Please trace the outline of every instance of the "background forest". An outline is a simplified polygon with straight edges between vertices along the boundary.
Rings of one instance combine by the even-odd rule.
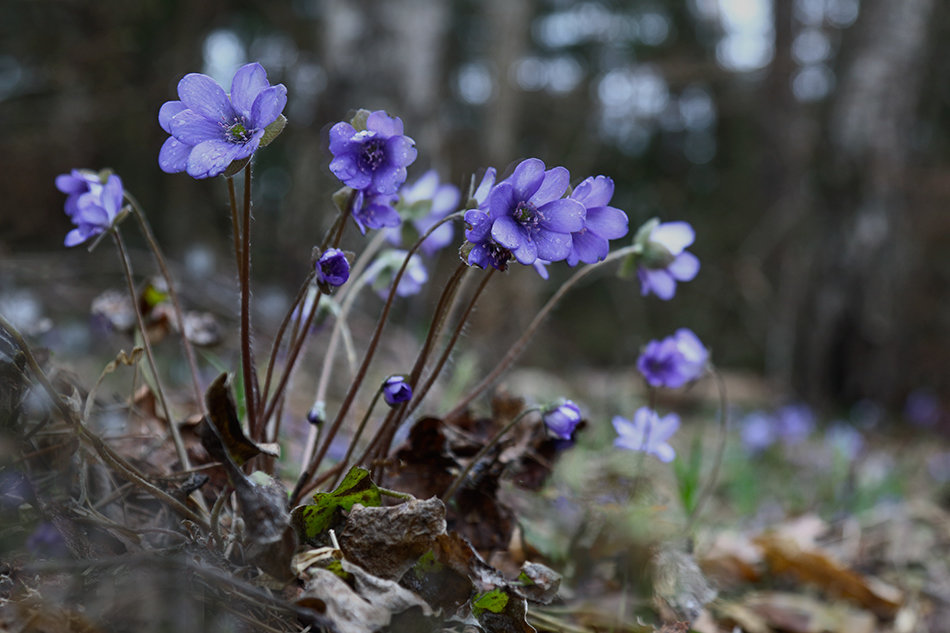
[[[274,290],[258,291],[257,307],[264,322],[282,306],[332,217],[326,197],[336,186],[328,170],[327,129],[354,108],[384,109],[402,118],[422,157],[413,174],[434,166],[442,178],[463,186],[478,169],[533,155],[577,173],[608,173],[618,184],[614,204],[628,212],[633,228],[652,216],[694,224],[702,272],[672,303],[643,302],[630,284],[598,284],[564,305],[547,334],[556,345],[534,345],[523,364],[628,367],[648,337],[667,334],[671,323],[687,325],[712,344],[718,365],[763,376],[785,397],[836,410],[869,401],[899,411],[909,397],[944,398],[950,390],[950,215],[950,124],[950,5],[933,0],[752,0],[629,1],[499,0],[445,2],[441,0],[142,1],[1,1],[0,8],[0,181],[0,309],[38,327],[47,316],[56,324],[44,342],[64,355],[81,354],[93,344],[86,332],[89,301],[117,272],[112,253],[60,247],[69,225],[52,179],[75,166],[113,166],[147,207],[160,240],[190,283],[184,290],[189,302],[226,315],[235,306],[226,254],[228,221],[222,188],[164,175],[155,161],[165,135],[157,123],[158,105],[173,96],[176,82],[186,72],[203,71],[223,81],[244,61],[261,61],[272,81],[288,85],[287,134],[257,161],[255,274]],[[518,331],[554,286],[520,274],[486,300],[476,320],[480,346],[505,345],[493,332]]]

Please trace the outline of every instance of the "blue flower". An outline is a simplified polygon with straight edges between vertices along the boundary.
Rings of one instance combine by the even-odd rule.
[[[401,403],[409,401],[412,396],[412,390],[404,376],[398,375],[388,377],[382,387],[383,396],[386,402],[391,406],[395,406]]]
[[[76,169],[70,174],[59,175],[56,180],[57,188],[69,194],[65,209],[76,228],[69,231],[64,241],[65,246],[71,247],[82,243],[93,237],[111,229],[122,210],[124,193],[121,179],[115,174],[110,175],[103,186],[97,176],[94,180],[84,172],[78,174]]]
[[[622,210],[608,206],[614,191],[614,181],[605,175],[586,178],[573,191],[570,198],[581,203],[587,209],[583,227],[579,230],[571,233],[571,249],[567,257],[567,263],[574,267],[578,262],[593,263],[603,260],[609,252],[609,240],[624,237],[628,232],[628,218]]]
[[[317,261],[315,266],[317,283],[332,287],[337,287],[342,285],[348,280],[350,273],[350,266],[345,254],[340,249],[330,248],[321,254]]]
[[[510,177],[492,187],[487,202],[487,213],[491,221],[490,236],[499,245],[509,250],[520,263],[531,266],[538,258],[553,262],[566,259],[570,253],[572,245],[571,233],[583,229],[586,212],[584,205],[576,200],[562,197],[569,184],[569,173],[564,167],[555,167],[547,171],[542,160],[533,158],[520,162]],[[466,223],[470,219],[466,213]]]
[[[78,202],[81,195],[90,192],[99,195],[102,189],[103,183],[98,173],[87,169],[74,169],[68,174],[62,174],[56,177],[55,184],[58,190],[68,195],[65,204],[65,212],[71,219],[78,211]]]
[[[389,292],[396,275],[409,251],[397,249],[389,249],[378,256],[365,273],[367,281],[381,297],[386,298]],[[423,286],[428,280],[428,273],[419,254],[413,254],[403,274],[396,292],[397,296],[403,297],[418,294]]]
[[[420,237],[439,221],[458,208],[460,197],[460,193],[457,187],[449,183],[440,183],[436,170],[429,170],[415,182],[401,187],[397,206],[400,216],[408,221]],[[420,250],[427,256],[432,255],[452,242],[453,226],[447,222],[435,230],[420,246]],[[387,236],[391,243],[398,245],[402,243],[402,230],[390,230]]]
[[[376,111],[365,115],[365,128],[359,129],[349,122],[340,122],[331,127],[329,148],[334,157],[329,166],[331,172],[347,186],[373,194],[395,194],[407,176],[406,167],[414,161],[417,155],[413,140],[403,134],[403,122],[397,117],[391,117],[383,111]],[[358,117],[353,120],[362,128]]]
[[[358,189],[353,205],[352,216],[362,234],[365,234],[367,229],[379,229],[399,226],[401,219],[394,206],[398,197],[391,194],[368,194]]]
[[[559,404],[548,408],[542,411],[542,418],[544,423],[557,438],[566,440],[570,439],[575,429],[582,419],[581,413],[577,405],[570,400],[565,400]]]
[[[159,124],[170,136],[162,146],[159,157],[159,167],[167,173],[187,172],[190,176],[200,179],[222,174],[233,162],[248,159],[261,145],[269,126],[283,127],[282,112],[287,100],[287,92],[284,84],[270,85],[263,67],[255,62],[239,68],[233,76],[230,95],[209,76],[197,73],[188,74],[178,82],[179,100],[167,101],[159,111]]]
[[[614,417],[612,423],[619,436],[614,441],[614,446],[623,449],[643,452],[654,455],[661,461],[667,463],[673,460],[675,456],[675,450],[667,442],[679,428],[680,420],[678,416],[672,413],[661,418],[655,410],[646,407],[642,407],[635,412],[632,422],[619,416]]]
[[[708,361],[709,353],[695,334],[690,329],[680,328],[674,335],[661,340],[649,341],[637,361],[638,369],[650,385],[655,387],[678,388],[698,378],[704,373]]]
[[[641,293],[644,297],[651,292],[663,300],[670,300],[675,294],[676,282],[691,281],[701,268],[698,258],[686,250],[695,240],[695,232],[687,222],[660,223],[655,219],[646,223],[639,230],[633,241],[641,247],[638,265],[638,276],[641,283]]]

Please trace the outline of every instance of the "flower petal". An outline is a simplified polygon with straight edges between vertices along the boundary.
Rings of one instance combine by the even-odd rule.
[[[540,206],[548,202],[561,198],[569,186],[570,178],[569,172],[566,168],[558,166],[546,171],[539,187],[535,193],[531,196],[530,201],[533,205]]]
[[[597,207],[588,207],[585,221],[585,225],[589,230],[606,239],[618,239],[625,236],[629,230],[628,219],[626,214],[622,210],[607,206],[599,206]]]
[[[198,144],[194,147],[189,155],[186,168],[187,173],[191,176],[198,179],[207,178],[221,174],[242,150],[244,146],[225,142],[221,140],[209,140]]]
[[[329,137],[329,149],[334,156],[338,156],[344,153],[348,153],[358,151],[358,144],[353,144],[353,138],[356,134],[355,130],[348,122],[339,122],[330,128]]]
[[[642,295],[646,295],[651,291],[658,297],[663,300],[670,300],[675,294],[676,282],[672,276],[664,269],[653,270],[645,269],[641,267],[638,271],[641,283]]]
[[[221,124],[206,118],[191,110],[184,110],[170,120],[170,133],[181,142],[190,145],[195,145],[207,140],[225,140],[225,129]]]
[[[572,233],[581,230],[584,226],[586,211],[583,205],[574,200],[568,198],[551,201],[538,208],[538,213],[540,220],[539,224],[542,228],[552,231],[563,233]]]
[[[680,221],[660,224],[654,228],[650,235],[650,241],[656,242],[662,245],[675,256],[682,252],[685,248],[692,244],[695,239],[695,232],[689,223]]]
[[[574,266],[580,261],[587,263],[595,263],[605,258],[609,251],[609,244],[607,240],[590,231],[589,230],[572,233],[572,247],[571,252],[567,258],[568,264]]]
[[[280,116],[287,102],[287,90],[283,83],[267,88],[258,94],[252,105],[250,113],[250,127],[259,128],[263,129],[272,123]]]
[[[184,103],[178,100],[165,102],[161,107],[158,115],[160,127],[167,133],[171,134],[170,123],[172,118],[187,108]]]
[[[166,173],[179,173],[185,171],[187,164],[188,156],[194,146],[182,143],[173,137],[169,137],[165,142],[162,147],[159,154],[158,162],[160,169]]]
[[[544,177],[545,164],[539,159],[535,158],[530,158],[521,162],[515,169],[511,176],[506,180],[512,184],[515,190],[515,196],[518,201],[527,201],[532,197],[541,185]]]
[[[662,463],[670,463],[675,457],[675,450],[668,444],[664,443],[659,445],[650,447],[649,452],[658,458]]]
[[[496,171],[494,167],[488,167],[473,195],[473,197],[480,205],[486,201],[492,188],[495,186]]]
[[[367,129],[379,133],[385,137],[403,135],[403,123],[399,117],[390,117],[384,110],[377,110],[368,115],[366,123]]]
[[[503,217],[510,217],[516,205],[515,193],[513,185],[508,182],[502,182],[495,186],[490,192],[487,203],[489,216],[494,220]]]
[[[84,242],[92,235],[78,228],[75,228],[70,231],[67,234],[64,241],[64,245],[68,247],[75,246]]]
[[[199,73],[191,73],[182,78],[178,85],[178,93],[181,100],[187,107],[202,116],[216,122],[224,120],[233,120],[235,112],[223,88],[210,77]]]
[[[572,241],[570,234],[550,231],[543,229],[539,229],[537,233],[533,236],[533,241],[537,246],[537,256],[541,258],[552,262],[559,261],[566,259],[570,253],[571,249]]]
[[[394,136],[386,141],[385,146],[386,157],[391,163],[400,167],[405,167],[411,164],[417,158],[417,151],[414,146],[414,140],[406,136]]]
[[[252,106],[262,91],[269,87],[265,70],[260,64],[255,62],[243,66],[236,71],[231,83],[230,94],[230,100],[236,110],[246,117],[251,116]]]
[[[506,248],[513,250],[520,247],[523,243],[529,239],[523,227],[519,224],[510,216],[504,216],[494,220],[491,230],[491,235],[493,239]]]
[[[512,253],[519,262],[524,265],[532,265],[538,258],[538,248],[536,242],[531,239],[527,239],[521,243],[519,247],[512,249]]]
[[[588,208],[606,206],[612,197],[614,190],[614,183],[612,179],[606,176],[597,176],[595,177],[589,177],[577,186],[571,194],[571,198],[576,200]]]
[[[697,274],[700,267],[700,263],[697,257],[690,252],[684,251],[677,256],[669,265],[667,269],[674,278],[679,281],[691,281]]]

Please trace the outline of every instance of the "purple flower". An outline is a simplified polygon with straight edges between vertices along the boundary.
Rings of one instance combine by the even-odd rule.
[[[377,257],[365,274],[368,281],[380,296],[387,297],[393,282],[409,251],[394,249],[389,249]],[[428,274],[421,257],[416,253],[411,257],[397,289],[396,294],[402,297],[417,294],[428,280]]]
[[[469,206],[474,207],[467,210],[464,215],[466,241],[460,249],[460,255],[465,262],[472,266],[477,266],[484,269],[490,267],[503,271],[507,269],[507,264],[512,255],[510,251],[495,241],[491,236],[492,221],[486,211],[488,198],[491,191],[495,184],[496,172],[495,168],[488,168],[469,202]]]
[[[678,388],[698,378],[704,373],[708,361],[709,353],[695,334],[689,329],[681,328],[673,335],[664,339],[650,341],[638,359],[637,364],[638,369],[652,387]]]
[[[373,194],[395,194],[407,177],[406,167],[414,161],[417,155],[413,140],[403,134],[403,122],[397,117],[391,117],[382,110],[365,114],[365,127],[360,114],[353,119],[359,129],[349,122],[338,122],[330,130],[330,150],[334,157],[329,166],[331,172],[347,186]]]
[[[633,241],[641,247],[638,265],[638,276],[641,283],[641,294],[645,296],[652,292],[661,299],[668,300],[675,296],[676,282],[691,281],[699,271],[700,265],[698,258],[684,249],[694,243],[695,233],[691,226],[685,222],[660,223],[655,219],[643,224]]]
[[[99,174],[91,170],[85,169],[74,169],[68,174],[62,174],[56,177],[55,182],[57,189],[66,194],[65,212],[71,218],[75,216],[78,211],[78,201],[82,194],[91,192],[97,195],[101,192],[103,184]]]
[[[400,217],[405,218],[412,226],[420,237],[434,225],[456,209],[460,199],[460,193],[457,187],[448,183],[440,183],[436,170],[430,170],[413,183],[405,185],[399,190],[399,199],[397,205]],[[447,222],[435,230],[421,245],[420,250],[429,257],[452,242],[453,227]],[[402,231],[390,230],[387,236],[390,242],[396,245],[402,244]]]
[[[56,184],[59,189],[69,194],[65,209],[76,228],[69,231],[64,241],[65,246],[71,247],[82,243],[93,237],[111,229],[123,208],[123,188],[121,180],[117,175],[110,175],[104,185],[100,184],[84,173],[77,176],[77,169],[70,174],[59,175],[56,180]]]
[[[559,404],[546,408],[542,413],[542,418],[544,423],[558,439],[570,440],[576,427],[581,421],[582,417],[578,406],[570,400],[565,400]]]
[[[340,250],[335,248],[331,248],[322,253],[315,265],[317,283],[332,287],[337,287],[343,284],[348,280],[350,273],[350,266],[345,254]]]
[[[191,72],[178,82],[179,100],[167,101],[159,111],[159,124],[170,136],[160,150],[159,167],[167,173],[187,172],[193,178],[206,178],[222,174],[233,162],[248,159],[260,146],[265,145],[281,130],[285,121],[281,114],[287,100],[286,89],[283,84],[270,86],[263,66],[253,62],[238,69],[233,77],[229,94],[209,76]]]
[[[939,421],[941,417],[940,399],[932,389],[924,388],[918,388],[911,392],[907,397],[904,408],[904,416],[913,424],[925,427],[935,426]]]
[[[777,438],[775,420],[765,412],[755,411],[745,416],[742,422],[740,433],[741,442],[746,451],[753,453],[761,452],[774,444]]]
[[[805,440],[811,433],[815,425],[815,416],[807,405],[799,403],[786,405],[780,408],[776,413],[776,427],[778,435],[786,445],[795,445]]]
[[[379,229],[398,226],[402,220],[394,207],[398,197],[391,194],[372,194],[364,195],[364,191],[358,190],[353,205],[352,216],[362,234],[365,234],[367,229]]]
[[[633,421],[629,421],[619,416],[614,417],[612,423],[619,436],[614,441],[614,446],[625,450],[641,451],[656,456],[660,461],[667,463],[673,460],[675,456],[675,451],[667,442],[680,426],[680,417],[672,413],[661,418],[655,410],[646,407],[642,407],[635,412]]]
[[[850,462],[858,458],[864,446],[864,437],[859,431],[849,424],[842,422],[838,422],[827,430],[825,434],[825,442],[835,451],[840,454]]]
[[[608,240],[621,238],[628,233],[628,218],[624,212],[608,205],[614,191],[613,180],[605,176],[588,177],[574,189],[570,198],[579,202],[587,209],[583,228],[571,234],[572,242],[571,250],[567,257],[567,263],[574,267],[578,262],[593,263],[603,260],[609,252]]]
[[[393,406],[410,400],[412,396],[412,388],[406,381],[405,376],[395,375],[387,378],[382,387],[383,396],[388,405]]]
[[[567,258],[572,247],[571,233],[583,229],[586,211],[585,206],[576,200],[562,197],[569,184],[569,173],[564,167],[557,167],[547,170],[541,160],[532,158],[521,162],[515,169],[511,176],[493,187],[488,197],[487,212],[491,222],[490,234],[493,240],[510,251],[520,263],[531,266],[538,257],[550,261],[559,261]]]

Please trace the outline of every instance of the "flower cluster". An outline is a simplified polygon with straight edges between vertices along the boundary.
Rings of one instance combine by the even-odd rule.
[[[55,181],[56,187],[62,192],[67,194],[65,212],[76,227],[67,233],[64,244],[69,247],[75,246],[111,229],[120,215],[123,207],[124,192],[121,179],[117,175],[108,174],[103,181],[99,174],[91,171],[74,169],[68,174],[59,175]]]
[[[698,378],[705,372],[709,356],[709,352],[695,334],[687,328],[681,328],[673,335],[664,339],[650,341],[638,359],[637,364],[638,369],[650,385],[655,387],[678,388]]]
[[[564,167],[546,168],[542,160],[531,158],[520,162],[508,178],[495,182],[495,170],[488,170],[473,197],[473,207],[465,211],[466,242],[462,250],[463,259],[470,265],[504,270],[512,257],[524,265],[533,265],[539,261],[547,263],[565,260],[573,266],[580,261],[591,263],[604,259],[609,249],[608,240],[624,236],[627,231],[627,218],[623,212],[608,205],[613,192],[613,181],[602,176],[585,180],[567,197],[570,175]]]
[[[357,192],[352,205],[354,219],[361,231],[398,226],[401,218],[393,207],[397,200],[395,195],[407,177],[407,168],[415,159],[417,155],[413,139],[405,135],[401,118],[389,116],[386,112],[360,110],[350,122],[339,122],[331,128],[329,148],[333,156],[329,166],[331,172],[346,185]]]
[[[288,97],[284,84],[270,85],[263,67],[256,62],[241,67],[232,78],[230,95],[208,75],[191,73],[182,78],[178,85],[179,100],[166,102],[159,111],[159,124],[170,136],[162,146],[159,156],[159,167],[167,173],[187,172],[192,177],[202,179],[225,173],[234,162],[240,167],[260,147],[267,144],[282,128],[285,121],[282,115]]]

